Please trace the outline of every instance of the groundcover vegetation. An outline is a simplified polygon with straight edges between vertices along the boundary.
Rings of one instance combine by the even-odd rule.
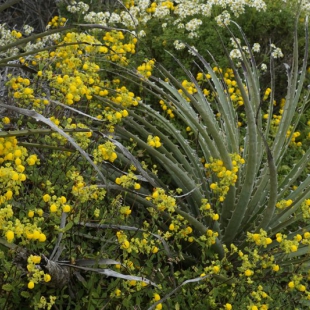
[[[309,5],[307,1],[154,1],[144,0],[104,1],[51,1],[46,8],[40,1],[14,0],[1,2],[0,47],[0,112],[1,120],[0,143],[0,309],[227,309],[307,309],[310,305],[310,256],[310,179],[309,175],[310,145],[308,43],[308,19]]]

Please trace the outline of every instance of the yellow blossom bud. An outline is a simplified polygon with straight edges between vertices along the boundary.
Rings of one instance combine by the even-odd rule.
[[[226,303],[224,307],[225,307],[225,310],[232,310],[232,305],[230,303]]]
[[[142,187],[141,186],[139,183],[135,183],[134,185],[134,189],[137,190],[138,190]]]
[[[5,235],[8,242],[12,242],[14,239],[14,232],[12,230],[8,230]]]
[[[218,214],[214,214],[213,216],[213,220],[216,221],[219,219],[219,215]]]
[[[245,276],[249,277],[254,273],[250,270],[248,269],[244,272]]]
[[[44,281],[47,282],[51,281],[51,276],[49,274],[45,274],[44,277]]]
[[[154,246],[152,250],[152,253],[155,254],[157,253],[159,249],[157,248],[159,247]]]
[[[278,272],[280,268],[279,265],[274,265],[273,267],[273,271],[277,272],[277,270]]]
[[[34,211],[32,210],[31,209],[28,213],[28,217],[30,217],[30,218],[34,217]]]
[[[43,200],[46,202],[50,201],[51,198],[50,195],[46,194],[43,196]]]
[[[28,285],[28,289],[33,289],[34,287],[34,282],[33,281],[29,281]]]
[[[119,297],[121,294],[121,290],[117,289],[114,291],[116,296]]]
[[[294,282],[292,281],[291,280],[288,284],[289,289],[290,288],[294,288],[295,286]]]
[[[58,211],[57,210],[58,208],[56,204],[52,204],[50,207],[50,212],[54,213]]]
[[[46,237],[45,234],[41,233],[40,234],[38,240],[41,242],[45,242],[46,241]]]
[[[64,205],[62,209],[64,210],[62,211],[68,213],[72,210],[71,209],[70,205]]]

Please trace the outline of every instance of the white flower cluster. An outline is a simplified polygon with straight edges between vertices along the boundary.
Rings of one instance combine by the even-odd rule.
[[[170,11],[168,7],[164,6],[158,6],[155,11],[153,16],[159,18],[159,19],[163,19],[168,16],[170,15]]]
[[[85,23],[86,22],[95,24],[99,24],[103,26],[107,26],[107,21],[110,17],[110,13],[108,12],[97,12],[99,13],[94,12],[90,12],[84,16]]]
[[[190,47],[188,51],[189,53],[190,54],[194,56],[196,56],[198,52],[197,48],[196,48],[193,46],[191,46],[191,49]]]
[[[186,24],[185,26],[186,30],[190,32],[195,31],[199,28],[200,25],[202,25],[202,21],[199,19],[195,18],[193,19],[187,23]]]
[[[278,58],[282,58],[284,56],[281,49],[277,47],[273,44],[270,44],[270,45],[272,49],[271,56],[276,59]]]
[[[266,72],[267,70],[267,65],[263,63],[261,65],[261,70],[262,72]]]
[[[24,48],[24,49],[26,52],[30,52],[35,50],[44,48],[48,45],[54,44],[55,42],[59,41],[61,37],[59,33],[55,33],[50,35],[40,38],[42,39],[34,43],[30,42],[28,42]]]
[[[34,30],[34,28],[28,25],[24,25],[23,27],[23,31],[25,35],[30,35]]]
[[[219,15],[215,18],[216,21],[219,26],[222,27],[228,26],[230,23],[230,16],[229,12],[225,10],[226,11],[224,11]]]
[[[89,9],[89,5],[81,1],[77,2],[76,1],[72,1],[70,6],[69,4],[67,7],[68,12],[74,13],[78,13],[85,14]]]
[[[151,5],[150,0],[136,0],[135,3],[135,4],[142,12],[145,11],[146,11],[146,10],[150,5],[150,3]]]
[[[230,53],[229,55],[231,59],[241,59],[242,57],[241,51],[238,49],[233,49]]]
[[[185,44],[178,40],[175,40],[173,44],[174,46],[177,50],[181,50],[185,48]]]
[[[258,52],[256,53],[260,52],[260,48],[261,48],[259,43],[254,43],[253,47],[252,48],[253,52]]]
[[[16,38],[14,37],[9,29],[7,29],[5,24],[0,24],[0,46],[4,46],[7,45],[16,41]],[[1,52],[0,53],[0,59],[3,58],[11,56],[16,56],[18,52],[18,48],[14,47],[14,48],[7,49]]]

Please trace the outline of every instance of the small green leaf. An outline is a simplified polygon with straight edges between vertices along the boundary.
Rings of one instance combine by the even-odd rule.
[[[2,288],[4,290],[9,292],[10,291],[14,288],[13,287],[11,284],[7,283],[3,285]]]
[[[30,297],[30,293],[27,291],[22,291],[21,294],[21,296],[25,298],[29,298]]]
[[[68,223],[67,224],[64,229],[64,231],[67,231],[71,229],[74,224],[74,223],[75,222],[71,221]]]

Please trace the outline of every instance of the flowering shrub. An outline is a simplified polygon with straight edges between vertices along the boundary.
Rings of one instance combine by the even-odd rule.
[[[259,10],[266,10],[265,3],[241,1],[230,6],[224,1],[215,6],[201,1],[125,1],[112,12],[90,12],[90,4],[74,1],[66,8],[72,14],[78,14],[78,23],[71,29],[70,18],[58,16],[52,18],[45,33],[33,36],[28,28],[23,32],[2,28],[7,35],[6,48],[0,48],[1,63],[8,67],[13,63],[28,70],[11,71],[7,78],[6,88],[8,105],[1,103],[6,113],[1,120],[0,145],[0,231],[1,283],[0,304],[3,309],[18,308],[21,304],[34,309],[70,308],[109,309],[178,309],[191,307],[195,309],[272,309],[288,304],[293,308],[309,306],[310,296],[307,283],[309,277],[309,211],[308,142],[301,139],[302,112],[306,109],[309,92],[304,86],[307,75],[307,48],[301,68],[298,68],[297,31],[295,37],[292,68],[288,69],[288,85],[284,100],[282,91],[277,97],[273,69],[275,61],[281,61],[281,50],[274,45],[270,46],[271,81],[269,86],[261,66],[255,63],[253,52],[258,53],[261,48],[257,43],[250,47],[240,31],[241,40],[233,39],[230,68],[226,69],[211,65],[194,48],[180,40],[174,46],[188,49],[195,60],[194,75],[181,61],[168,54],[170,66],[180,68],[172,73],[151,55],[144,57],[147,50],[138,48],[154,30],[151,26],[159,22],[163,30],[175,31],[173,39],[178,40],[178,34],[184,32],[189,39],[199,37],[204,19],[199,17],[209,17],[221,7],[217,22],[222,26],[231,22],[228,10],[236,16],[243,13],[248,4]],[[115,25],[127,28],[116,30]]]

